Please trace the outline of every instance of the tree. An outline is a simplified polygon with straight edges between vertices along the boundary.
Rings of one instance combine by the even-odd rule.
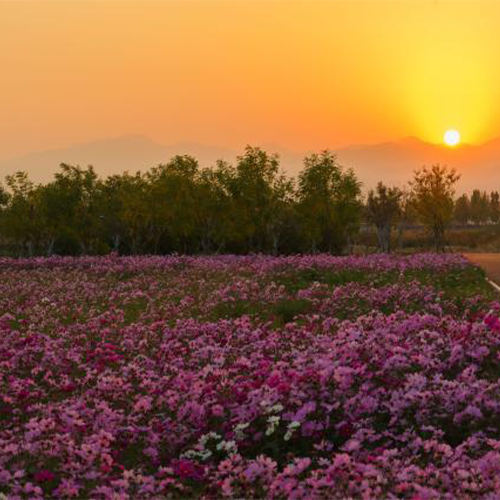
[[[393,225],[399,216],[401,211],[400,206],[400,202],[402,195],[401,191],[395,187],[389,188],[379,181],[375,191],[371,190],[368,195],[367,204],[367,211],[368,219],[376,226],[379,245],[382,252],[390,252],[391,230]]]
[[[360,184],[354,172],[339,165],[336,156],[328,151],[306,157],[297,181],[281,172],[279,156],[248,145],[233,165],[219,159],[213,168],[200,168],[196,159],[188,155],[176,156],[144,173],[113,175],[101,180],[91,167],[84,168],[63,164],[50,182],[34,185],[23,171],[6,178],[7,189],[0,188],[0,242],[16,255],[101,254],[110,251],[135,254],[148,253],[247,252],[296,253],[309,251],[342,252],[351,244],[358,228],[362,212]],[[455,173],[437,165],[416,173],[411,193],[379,184],[367,197],[366,216],[376,225],[381,251],[390,251],[392,227],[397,227],[399,247],[407,222],[419,219],[433,231],[437,250],[444,247],[444,231],[452,210],[455,220],[466,220],[466,197],[458,200],[453,210],[453,186],[458,178]],[[474,196],[479,222],[500,222],[500,202],[498,193],[478,192]]]
[[[271,252],[275,255],[279,253],[280,249],[280,245],[290,230],[296,217],[294,209],[295,193],[295,189],[294,182],[284,175],[280,175],[276,180],[273,187],[271,202],[271,215],[268,219],[266,229],[271,242]]]
[[[4,209],[8,204],[10,197],[10,196],[7,190],[0,184],[0,209]]]
[[[53,255],[57,241],[67,236],[77,241],[77,237],[74,232],[75,226],[75,216],[73,202],[73,192],[65,187],[63,183],[53,181],[43,186],[39,186],[37,193],[37,203],[40,220],[41,231],[40,242],[42,247],[47,256]],[[68,245],[63,245],[66,254],[68,250]]]
[[[413,181],[411,182],[412,192],[412,202],[416,212],[421,222],[427,226],[432,231],[436,251],[444,251],[445,241],[445,230],[450,221],[453,214],[453,207],[454,187],[459,178],[455,170],[437,164],[428,169],[425,167],[415,172]]]
[[[500,196],[498,192],[496,191],[492,191],[490,195],[490,219],[493,224],[498,224],[500,221]]]
[[[480,209],[480,220],[482,224],[486,224],[490,223],[490,217],[491,211],[490,198],[486,191],[481,192]]]
[[[298,190],[298,210],[302,217],[304,232],[309,242],[311,251],[322,250],[330,252],[340,252],[349,242],[352,236],[358,228],[361,213],[360,190],[360,184],[352,170],[345,170],[338,164],[336,156],[328,151],[324,151],[320,154],[314,154],[304,159],[304,168],[299,175]]]
[[[5,209],[4,230],[4,234],[13,242],[19,246],[21,255],[26,252],[28,256],[34,255],[37,236],[38,225],[36,209],[36,187],[29,179],[27,173],[23,172],[17,172],[14,174],[6,177],[6,183],[10,191],[8,205]]]
[[[130,236],[136,245],[136,251],[138,246],[138,237],[134,241],[134,236],[141,235],[145,232],[144,187],[141,174],[133,177],[126,172],[120,175],[113,175],[106,178],[104,182],[99,182],[96,195],[97,212],[100,223],[100,232],[103,242],[117,254]],[[135,231],[131,226],[138,227]],[[138,198],[142,196],[142,201]]]
[[[465,194],[464,194],[458,198],[455,203],[454,209],[454,213],[453,217],[456,222],[462,225],[468,224],[471,218],[471,211],[469,197]]]
[[[289,182],[280,170],[279,156],[275,154],[271,155],[259,148],[247,146],[243,155],[239,156],[234,169],[230,168],[225,178],[228,183],[228,189],[232,199],[232,209],[231,213],[232,239],[239,251],[264,251],[273,245],[273,240],[279,239],[279,224],[280,210],[287,197],[290,187]]]
[[[143,251],[148,232],[148,221],[150,218],[150,204],[149,206],[150,187],[144,176],[139,171],[133,175],[125,172],[118,181],[119,185],[117,194],[119,201],[124,233],[129,251],[133,254],[137,254]]]
[[[471,219],[474,224],[478,225],[481,221],[481,192],[477,189],[472,192],[470,203],[470,211]]]
[[[58,193],[64,208],[64,214],[61,214],[65,221],[65,228],[70,236],[75,239],[80,249],[81,254],[93,253],[97,240],[99,225],[98,209],[96,202],[98,179],[93,167],[89,165],[86,169],[63,163],[60,166],[60,171],[56,173],[52,186],[56,197]],[[56,211],[61,209],[56,205]]]
[[[399,216],[397,222],[397,246],[400,250],[403,246],[403,241],[404,233],[407,227],[410,222],[415,220],[415,211],[412,203],[412,199],[411,192],[406,187],[401,190],[401,196],[399,202],[400,211]]]
[[[2,238],[2,240],[5,240],[6,232],[6,223],[7,225],[9,220],[7,211],[8,209],[10,199],[10,195],[8,191],[0,184],[0,235]]]
[[[470,212],[472,221],[477,225],[487,223],[489,219],[490,215],[490,201],[488,196],[486,192],[482,192],[478,190],[474,190],[471,197],[470,206]]]
[[[222,160],[218,160],[214,168],[204,168],[200,173],[198,184],[198,195],[196,208],[197,231],[199,243],[199,250],[205,253],[209,253],[212,251],[218,252],[223,249],[230,239],[233,203],[229,188],[232,182],[234,172],[231,166]]]
[[[197,160],[188,155],[176,155],[166,164],[162,164],[146,173],[146,179],[149,184],[148,208],[150,232],[154,239],[153,245],[155,254],[158,250],[158,246],[163,238],[168,238],[171,246],[176,250],[186,253],[196,233],[197,192],[199,176],[199,168]]]

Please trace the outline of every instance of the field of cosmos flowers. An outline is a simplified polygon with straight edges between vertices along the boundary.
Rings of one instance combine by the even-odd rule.
[[[500,498],[500,328],[497,299],[480,270],[458,255],[419,254],[410,256],[335,257],[324,255],[284,257],[249,256],[187,257],[104,257],[16,260],[0,259],[0,498],[346,498]]]

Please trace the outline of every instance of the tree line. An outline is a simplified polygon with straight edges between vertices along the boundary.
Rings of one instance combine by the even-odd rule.
[[[0,186],[0,243],[4,254],[23,256],[101,254],[113,251],[124,254],[213,253],[261,253],[284,254],[310,252],[341,253],[350,250],[362,222],[370,222],[376,227],[381,251],[390,251],[391,231],[396,226],[400,232],[409,221],[416,220],[426,225],[433,234],[437,251],[445,247],[445,227],[455,218],[462,217],[463,196],[454,202],[454,185],[458,178],[455,171],[439,165],[417,171],[411,184],[404,190],[380,184],[363,198],[360,182],[353,170],[342,167],[333,153],[326,151],[306,157],[301,171],[295,180],[281,170],[279,156],[249,145],[233,164],[220,160],[212,168],[201,168],[196,159],[188,155],[178,156],[145,172],[127,173],[100,178],[91,166],[84,168],[63,163],[51,182],[34,184],[24,171],[6,177],[5,186]],[[493,193],[489,198],[488,220],[492,220]],[[467,203],[468,211],[473,204],[474,193]]]
[[[454,211],[454,221],[459,224],[464,225],[468,225],[473,224],[477,225],[492,224],[498,224],[500,221],[500,196],[498,191],[492,191],[488,194],[486,191],[474,190],[471,196],[464,194],[456,200]]]

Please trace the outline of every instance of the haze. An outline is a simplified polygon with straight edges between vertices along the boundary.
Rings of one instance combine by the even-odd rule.
[[[4,0],[0,2],[0,161],[37,150],[64,148],[69,145],[128,134],[140,134],[164,145],[186,140],[238,151],[247,143],[259,145],[276,144],[294,151],[342,147],[351,144],[376,143],[414,136],[431,143],[441,143],[444,132],[451,127],[460,131],[463,143],[479,144],[500,135],[500,67],[497,62],[500,48],[500,3],[488,1],[265,1],[90,1]]]

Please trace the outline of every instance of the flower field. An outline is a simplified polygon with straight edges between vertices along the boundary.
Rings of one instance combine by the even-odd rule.
[[[420,254],[409,256],[334,257],[325,255],[284,257],[118,257],[60,258],[21,260],[0,259],[0,492],[10,498],[263,498],[500,498],[500,327],[496,297],[479,270],[459,255]]]

